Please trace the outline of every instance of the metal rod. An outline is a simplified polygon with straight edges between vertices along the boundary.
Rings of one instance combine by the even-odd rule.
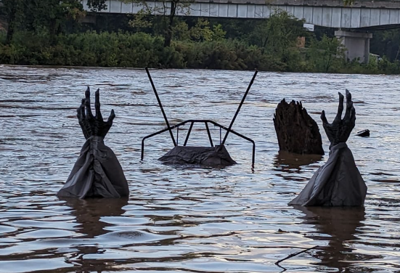
[[[177,127],[177,131],[176,144],[179,145],[179,127]]]
[[[144,156],[144,139],[145,141],[144,137],[142,140],[141,147],[141,160],[143,160]]]
[[[226,130],[230,130],[214,121],[210,120],[187,120],[172,126],[170,129],[178,128],[181,126],[185,125],[187,123],[191,123],[191,127],[194,125],[192,124],[197,122],[201,123],[210,123],[220,128],[220,139],[221,137],[221,133],[222,129]],[[252,169],[254,169],[255,157],[255,142],[251,139],[231,129],[230,131],[234,134],[252,143],[253,147],[252,152]],[[141,160],[143,160],[144,156],[144,144],[146,139],[154,136],[160,134],[169,130],[168,128],[166,128],[152,134],[146,136],[142,139],[142,143]],[[188,139],[188,135],[185,141],[185,143],[186,143]],[[189,128],[189,136],[190,134],[191,128],[190,130]]]
[[[221,145],[224,145],[225,142],[229,133],[230,132],[234,122],[241,108],[251,87],[258,72],[257,70],[256,70],[253,76],[243,97],[235,114],[230,124],[223,140]]]
[[[176,146],[177,146],[176,142],[174,137],[170,126],[166,115],[163,108],[161,101],[159,97],[152,79],[148,69],[147,66],[145,69],[149,78],[151,84],[156,97],[160,107],[168,129],[172,140],[175,147]]]
[[[214,146],[212,138],[209,127],[207,122],[205,122],[205,125],[209,139],[211,146],[211,147],[215,147]]]
[[[183,146],[186,146],[190,135],[192,130],[192,128],[194,124],[193,120],[190,125],[189,130],[188,130],[186,138]]]

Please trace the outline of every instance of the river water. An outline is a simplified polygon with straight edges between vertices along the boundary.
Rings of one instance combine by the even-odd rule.
[[[163,165],[157,159],[173,147],[168,132],[146,140],[144,158],[140,161],[142,137],[165,128],[165,123],[145,70],[140,69],[58,68],[11,66],[0,66],[0,272],[316,272],[400,272],[400,153],[400,131],[399,76],[369,75],[307,74],[259,72],[232,129],[254,140],[256,144],[255,169],[251,168],[252,144],[232,134],[227,138],[226,147],[237,164],[223,169]],[[287,205],[305,185],[316,170],[327,160],[329,143],[322,126],[319,116],[324,109],[330,122],[336,114],[339,92],[344,93],[346,88],[352,93],[357,115],[356,126],[347,142],[368,188],[365,208],[337,209],[308,208],[301,210]],[[63,200],[56,197],[57,191],[62,187],[78,156],[84,139],[76,117],[76,111],[88,85],[93,92],[100,87],[103,117],[107,117],[112,108],[117,116],[105,142],[116,154],[125,172],[131,191],[129,199],[77,200]],[[151,70],[151,74],[171,125],[187,119],[212,119],[227,128],[254,73],[248,71],[178,70]],[[320,127],[325,153],[323,157],[293,155],[280,153],[273,124],[273,116],[276,106],[283,99],[300,101]],[[208,146],[208,136],[201,125],[194,128],[188,145]],[[369,138],[356,137],[354,133],[364,129],[372,131]],[[218,128],[210,127],[215,143],[221,138]],[[179,142],[183,143],[185,130],[179,130]]]

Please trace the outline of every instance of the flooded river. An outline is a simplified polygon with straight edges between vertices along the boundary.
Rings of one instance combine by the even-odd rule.
[[[301,74],[259,72],[232,129],[254,140],[256,144],[256,157],[254,171],[251,167],[252,144],[232,134],[227,138],[226,147],[237,164],[223,169],[181,167],[165,165],[158,161],[173,145],[168,132],[146,140],[144,158],[140,160],[142,138],[166,127],[145,70],[139,69],[54,68],[0,66],[0,272],[265,272],[400,272],[400,107],[400,76],[365,75]],[[329,122],[335,117],[338,101],[338,91],[344,93],[346,88],[352,93],[357,114],[356,127],[347,143],[354,155],[358,167],[368,187],[365,208],[345,209],[310,208],[299,210],[287,205],[305,185],[319,166],[327,160],[329,143],[318,115],[325,109]],[[103,117],[107,117],[112,108],[117,116],[105,142],[116,154],[124,170],[131,191],[129,199],[104,200],[61,200],[55,194],[64,184],[85,140],[76,117],[76,111],[88,85],[94,91],[100,87]],[[178,70],[150,70],[171,125],[187,119],[211,119],[227,128],[254,73],[248,71]],[[308,157],[280,154],[273,124],[273,116],[276,106],[283,99],[300,101],[319,125],[324,145],[325,157]],[[194,128],[188,145],[207,146],[209,138],[201,125]],[[354,133],[364,129],[372,131],[369,138],[356,137]],[[218,128],[210,127],[214,142],[218,143],[221,136]],[[179,130],[179,142],[183,143],[186,130]]]

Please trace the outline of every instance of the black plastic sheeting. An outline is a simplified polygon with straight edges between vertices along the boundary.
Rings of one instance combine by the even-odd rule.
[[[127,181],[123,172],[123,170],[116,156],[112,150],[104,144],[103,137],[93,136],[87,139],[81,150],[80,155],[73,168],[65,184],[57,195],[60,197],[75,197],[84,198],[93,197],[116,198],[127,196],[129,195],[129,190]]]
[[[201,166],[220,167],[229,166],[237,163],[231,158],[224,145],[217,145],[214,147],[204,147],[182,146],[176,146],[166,154],[158,159],[166,164],[179,164],[181,165],[186,164],[203,165]]]
[[[325,165],[319,168],[299,195],[290,202],[289,205],[316,206],[363,206],[367,191],[367,187],[356,165],[351,150],[348,148],[346,143],[342,142],[332,147],[330,151],[329,158]]]

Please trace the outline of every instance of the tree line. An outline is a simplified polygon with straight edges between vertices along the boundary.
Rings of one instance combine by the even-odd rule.
[[[399,53],[399,45],[400,37],[398,29],[376,32],[371,43],[371,51],[379,54],[383,57],[374,59],[367,64],[362,64],[355,60],[349,63],[345,58],[345,49],[329,29],[317,28],[315,32],[309,32],[303,26],[304,21],[295,18],[286,12],[277,10],[269,19],[259,20],[235,19],[213,19],[176,16],[177,12],[181,13],[189,13],[190,0],[172,0],[168,9],[161,4],[157,6],[147,6],[146,1],[132,0],[124,0],[125,2],[134,1],[142,7],[140,13],[133,15],[113,15],[97,12],[106,8],[106,0],[87,0],[88,8],[93,12],[87,13],[79,0],[3,0],[0,9],[0,22],[3,27],[0,31],[0,63],[6,64],[80,66],[138,67],[191,68],[216,69],[257,69],[267,71],[357,73],[382,73],[391,74],[400,72]]]

